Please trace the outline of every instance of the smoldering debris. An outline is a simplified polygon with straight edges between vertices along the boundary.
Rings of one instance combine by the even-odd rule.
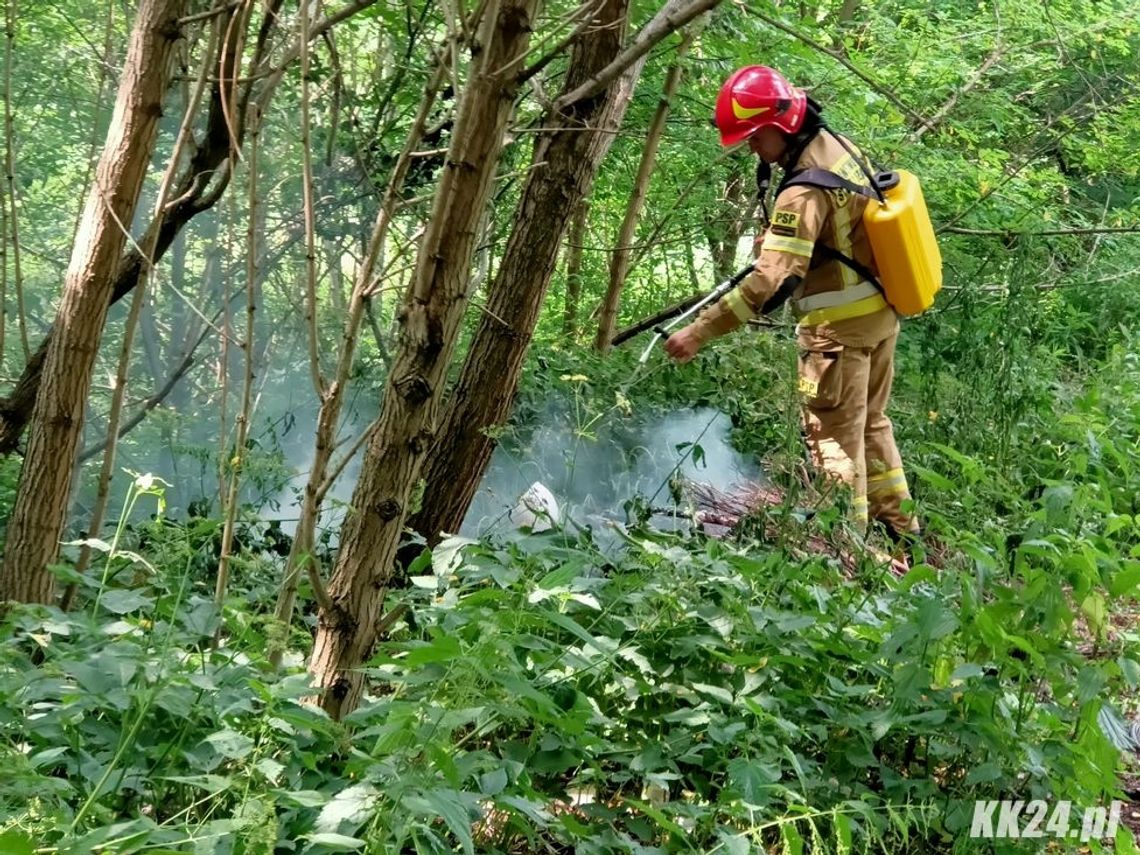
[[[536,508],[540,511],[536,521],[549,528],[550,517],[540,512],[554,506],[567,526],[587,527],[601,540],[618,539],[605,533],[606,527],[625,518],[624,508],[631,503],[668,507],[679,483],[698,482],[721,491],[741,483],[761,483],[762,475],[754,463],[734,449],[729,442],[730,420],[721,412],[706,408],[643,418],[617,417],[582,430],[574,422],[574,412],[551,404],[540,420],[541,426],[522,439],[506,440],[498,447],[460,532],[467,536],[509,536],[512,529],[526,528]],[[689,524],[684,508],[680,508],[676,524]]]

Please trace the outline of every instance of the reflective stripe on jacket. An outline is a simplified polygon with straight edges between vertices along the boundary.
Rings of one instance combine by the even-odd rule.
[[[877,288],[845,264],[828,257],[817,248],[817,244],[837,250],[871,270],[876,270],[862,219],[867,198],[855,193],[799,185],[786,188],[776,197],[770,227],[757,241],[759,251],[754,271],[737,288],[701,314],[695,326],[703,341],[732,331],[755,316],[791,276],[802,280],[793,292],[791,304],[801,329],[823,327],[836,333],[836,338],[853,346],[862,346],[864,338],[879,340],[897,324],[897,317]],[[867,179],[852,156],[828,131],[822,131],[806,146],[793,169],[825,168],[862,185]]]

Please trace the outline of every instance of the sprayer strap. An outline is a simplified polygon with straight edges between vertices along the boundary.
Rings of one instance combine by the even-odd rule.
[[[857,184],[829,170],[815,167],[810,167],[790,174],[780,185],[780,191],[792,186],[808,186],[832,190],[844,189],[848,191],[862,195],[870,199],[878,200],[878,196],[872,187]]]
[[[826,169],[812,167],[789,174],[781,183],[779,192],[791,186],[807,186],[830,190],[843,189],[862,195],[870,199],[877,200],[878,196],[872,188],[860,185]],[[823,243],[817,242],[815,248],[816,253],[829,259],[843,264],[853,270],[862,278],[872,283],[881,292],[885,293],[882,285],[877,277],[870,269],[853,258]],[[898,178],[892,173],[884,173],[880,176],[884,187],[894,186]]]
[[[873,271],[853,258],[831,247],[818,242],[815,248],[817,253],[829,259],[843,264],[855,272],[863,279],[871,283],[882,292],[883,286]]]

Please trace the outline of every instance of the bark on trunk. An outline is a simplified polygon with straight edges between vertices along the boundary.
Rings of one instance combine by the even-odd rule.
[[[577,336],[578,326],[578,313],[581,291],[581,277],[584,247],[585,230],[589,206],[588,199],[584,198],[575,210],[570,226],[566,249],[567,256],[566,271],[566,294],[563,321],[563,332],[573,339]]]
[[[364,462],[351,504],[353,510],[343,527],[341,545],[328,592],[332,608],[321,608],[310,670],[322,692],[321,706],[338,720],[358,704],[364,681],[359,669],[374,647],[384,596],[394,574],[394,558],[407,515],[409,500],[432,440],[447,367],[455,345],[468,296],[470,270],[479,225],[502,148],[538,0],[500,0],[492,3],[480,32],[470,81],[466,87],[427,230],[422,238],[412,285],[401,311],[401,331],[392,369],[385,387],[379,424],[368,442]]]
[[[536,143],[532,170],[515,216],[515,221],[502,263],[488,294],[486,309],[471,345],[440,432],[425,466],[426,493],[422,509],[410,524],[434,543],[442,531],[457,532],[496,444],[484,431],[508,417],[524,360],[553,271],[567,223],[566,211],[574,210],[589,191],[599,164],[610,147],[641,68],[641,60],[623,77],[590,99],[577,102],[563,114],[546,115],[541,122],[545,130]],[[620,51],[627,14],[627,0],[607,0],[595,13],[595,23],[575,44],[564,90],[570,92],[605,68]]]
[[[682,40],[674,63],[668,71],[662,95],[648,130],[636,178],[610,262],[608,287],[602,303],[594,345],[595,350],[602,353],[608,351],[614,332],[621,294],[631,266],[632,249],[631,244],[635,236],[667,118],[681,78],[683,60],[695,34],[689,31]]]
[[[9,527],[3,567],[0,571],[0,599],[47,603],[53,599],[53,576],[46,567],[56,560],[91,377],[103,326],[114,287],[117,263],[125,243],[124,224],[131,223],[155,142],[162,103],[169,79],[174,45],[180,36],[177,21],[184,14],[187,0],[143,0],[137,13],[108,136],[76,240],[50,344],[44,357],[43,384],[32,414],[35,421]]]

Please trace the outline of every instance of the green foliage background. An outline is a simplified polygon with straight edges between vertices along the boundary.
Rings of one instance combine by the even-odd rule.
[[[1139,177],[1140,17],[1133,2],[725,3],[714,13],[689,53],[652,182],[621,318],[629,323],[714,282],[709,243],[737,212],[724,193],[731,177],[752,175],[746,153],[724,153],[708,120],[719,84],[739,64],[775,64],[825,105],[827,118],[881,162],[920,174],[943,251],[947,284],[934,311],[903,325],[893,413],[932,558],[900,581],[865,560],[849,579],[835,561],[807,554],[808,537],[843,543],[842,508],[822,510],[808,523],[790,501],[725,541],[655,530],[638,504],[626,508],[625,549],[616,557],[576,528],[516,541],[488,539],[422,555],[392,639],[369,664],[374,695],[344,723],[332,723],[303,702],[314,605],[287,631],[270,621],[281,569],[280,535],[262,518],[267,500],[288,503],[289,477],[305,470],[316,400],[308,386],[300,281],[299,80],[294,68],[273,104],[262,141],[265,264],[259,287],[259,398],[234,586],[223,610],[211,603],[218,538],[217,473],[232,456],[219,377],[240,367],[212,336],[175,394],[122,442],[123,466],[172,474],[169,487],[124,476],[116,483],[121,518],[100,535],[107,551],[83,580],[78,610],[12,608],[0,629],[0,852],[857,852],[1036,851],[1042,840],[975,841],[966,836],[974,799],[1069,799],[1082,806],[1118,798],[1129,761],[1103,735],[1098,718],[1135,712],[1140,665],[1135,619],[1140,567],[1140,366],[1137,360]],[[636,367],[640,339],[604,359],[583,348],[649,122],[678,38],[655,47],[590,199],[579,331],[563,333],[564,270],[556,275],[505,441],[523,443],[550,399],[576,394],[587,417],[620,422],[619,392],[639,415],[707,404],[731,416],[734,444],[790,489],[801,458],[788,319],[713,344],[694,365]],[[21,264],[31,346],[49,325],[130,23],[126,6],[66,3],[22,5],[14,31],[11,97]],[[333,364],[351,272],[429,71],[429,47],[447,28],[436,3],[377,3],[337,28],[338,61],[323,46],[313,57],[322,358]],[[160,271],[133,368],[141,399],[181,357],[186,331],[243,287],[244,174],[215,210],[194,222]],[[426,218],[439,160],[426,156],[410,176],[371,336],[363,338],[347,432],[367,424],[385,378],[385,352],[416,232]],[[490,277],[506,241],[542,104],[528,91],[501,168],[480,265]],[[25,360],[14,313],[14,258],[9,240],[3,378],[14,379]],[[567,2],[545,6],[532,59],[564,35]],[[173,94],[148,192],[154,195],[188,84]],[[447,146],[454,92],[441,102],[427,149]],[[111,377],[123,312],[115,310],[97,376]],[[270,670],[263,651],[284,632],[292,655],[281,675]],[[87,442],[98,441],[110,389],[96,386]],[[19,461],[0,469],[0,504],[9,508]],[[564,57],[539,77],[544,92],[558,91]],[[79,499],[71,534],[83,531],[86,499]],[[1123,827],[1111,851],[1135,850]],[[635,25],[657,7],[634,2]],[[326,549],[340,517],[326,516]],[[89,486],[98,457],[80,473]]]

